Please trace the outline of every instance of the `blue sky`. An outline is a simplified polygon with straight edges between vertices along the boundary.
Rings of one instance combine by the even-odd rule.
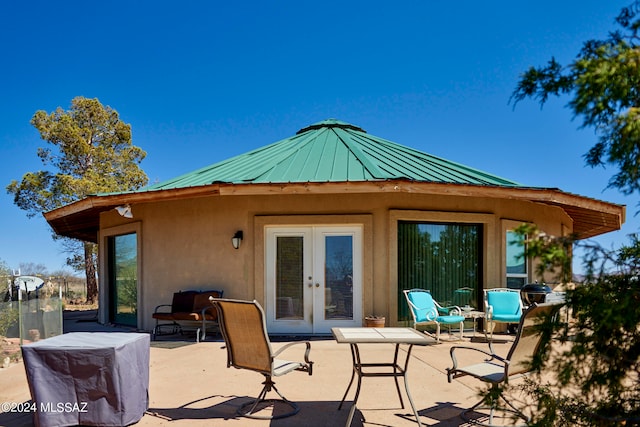
[[[5,2],[1,7],[0,128],[0,259],[14,269],[22,262],[44,263],[51,272],[64,268],[65,257],[42,217],[28,219],[3,189],[13,180],[43,168],[35,151],[46,144],[29,122],[36,110],[52,111],[59,106],[67,109],[73,96],[95,98],[117,110],[122,120],[132,125],[133,143],[148,152],[141,166],[153,182],[165,180],[290,136],[303,127],[331,117],[358,125],[371,134],[532,186],[558,188],[571,193],[627,205],[627,221],[622,230],[596,239],[608,248],[627,241],[625,236],[638,230],[637,197],[625,197],[606,186],[614,170],[586,168],[583,155],[596,141],[592,129],[582,129],[566,107],[567,99],[553,99],[542,109],[534,101],[524,101],[515,108],[508,102],[519,75],[532,65],[542,65],[553,56],[565,64],[572,60],[586,39],[606,37],[620,9],[631,1],[534,1],[450,2],[425,0],[396,2],[366,1],[337,2],[271,1],[126,1]]]

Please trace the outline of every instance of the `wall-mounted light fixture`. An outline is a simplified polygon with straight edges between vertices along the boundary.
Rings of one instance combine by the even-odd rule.
[[[243,231],[241,230],[237,230],[239,231],[236,231],[231,240],[232,240],[232,244],[235,249],[239,249],[240,246],[243,239]]]
[[[127,205],[122,205],[115,208],[119,215],[120,215],[125,218],[129,218],[129,219],[133,218],[132,210],[130,204],[125,204]]]

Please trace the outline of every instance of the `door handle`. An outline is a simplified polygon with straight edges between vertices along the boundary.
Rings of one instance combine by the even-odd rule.
[[[319,288],[321,286],[319,285],[321,284],[317,283],[315,284],[316,288]]]

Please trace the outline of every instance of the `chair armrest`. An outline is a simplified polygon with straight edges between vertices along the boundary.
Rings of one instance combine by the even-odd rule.
[[[419,311],[426,310],[425,316],[427,321],[433,321],[440,315],[438,310],[438,306],[430,308],[429,310],[419,308],[407,298],[406,300],[411,310],[410,309],[411,314],[415,321],[419,323],[425,321],[417,321],[417,314]]]
[[[469,375],[469,373],[464,371],[464,368],[458,369],[458,363],[455,354],[455,349],[464,350],[470,350],[478,352],[490,357],[484,359],[483,363],[487,363],[493,361],[491,360],[496,360],[504,365],[505,373],[509,365],[509,361],[504,358],[499,356],[492,352],[488,352],[481,349],[471,347],[459,346],[455,346],[450,349],[450,353],[452,360],[453,364],[453,368],[446,368],[448,382],[451,383],[453,379],[459,377],[457,376]]]
[[[159,312],[158,309],[162,307],[172,307],[172,305],[170,304],[163,304],[155,307],[154,312],[154,313],[158,313]],[[161,312],[171,313],[171,310],[167,311],[163,311]]]
[[[485,314],[485,318],[487,319],[491,319],[493,315],[493,306],[489,305],[486,307]]]
[[[214,313],[217,313],[216,307],[212,305],[209,307],[205,307],[201,309],[201,314],[204,318],[205,313],[210,310],[213,310]]]
[[[309,358],[311,347],[310,341],[300,341],[298,342],[291,342],[286,344],[274,351],[272,357],[274,358],[276,357],[286,350],[295,345],[304,344],[306,347],[304,354],[304,360],[307,365],[307,370],[309,375],[312,375],[312,370],[313,362]]]
[[[465,346],[454,346],[450,348],[450,356],[452,360],[453,364],[452,370],[457,369],[457,360],[455,354],[456,350],[468,350],[473,351],[484,354],[489,357],[483,360],[486,362],[493,360],[497,360],[508,365],[508,361],[504,358],[496,354],[492,351],[487,351],[478,348]]]
[[[493,357],[501,358],[493,352],[484,350],[479,348],[466,346],[452,346],[450,349],[450,355],[453,357],[455,354],[456,350],[468,350],[473,351],[487,355],[490,358],[495,358]]]
[[[450,306],[446,307],[440,307],[445,314],[446,312],[446,315],[455,315],[462,315],[462,311],[460,307],[458,306]]]

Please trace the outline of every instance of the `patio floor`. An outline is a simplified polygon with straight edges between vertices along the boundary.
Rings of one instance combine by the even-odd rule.
[[[263,378],[260,374],[226,367],[226,352],[221,341],[214,338],[204,342],[166,340],[153,342],[150,351],[149,410],[135,426],[276,426],[335,427],[345,424],[354,394],[355,384],[350,392],[342,409],[337,408],[350,379],[352,370],[351,354],[348,345],[336,343],[333,339],[313,339],[311,346],[311,359],[315,362],[313,377],[297,371],[275,379],[279,390],[289,399],[299,404],[300,412],[292,417],[272,421],[252,420],[235,416],[236,409],[260,391]],[[425,347],[415,346],[412,353],[408,374],[409,387],[423,425],[444,427],[465,425],[458,414],[479,400],[478,393],[482,386],[479,381],[464,377],[449,384],[444,369],[451,365],[449,347],[462,343],[439,343]],[[405,394],[403,384],[400,384],[405,406],[401,408],[392,378],[363,378],[362,388],[352,426],[417,426],[416,422]],[[19,363],[0,370],[0,402],[28,402],[30,397],[23,364]],[[393,345],[364,344],[360,346],[363,362],[389,362],[393,356]],[[25,427],[33,425],[31,414],[0,413],[0,426]],[[90,321],[65,324],[65,332],[78,331],[117,330]],[[493,344],[499,354],[506,355],[513,337],[507,337],[507,342]],[[294,346],[282,355],[286,358],[293,359],[302,355],[302,347]],[[468,338],[461,344],[486,348],[486,343],[471,342]],[[459,360],[462,365],[472,361]]]

